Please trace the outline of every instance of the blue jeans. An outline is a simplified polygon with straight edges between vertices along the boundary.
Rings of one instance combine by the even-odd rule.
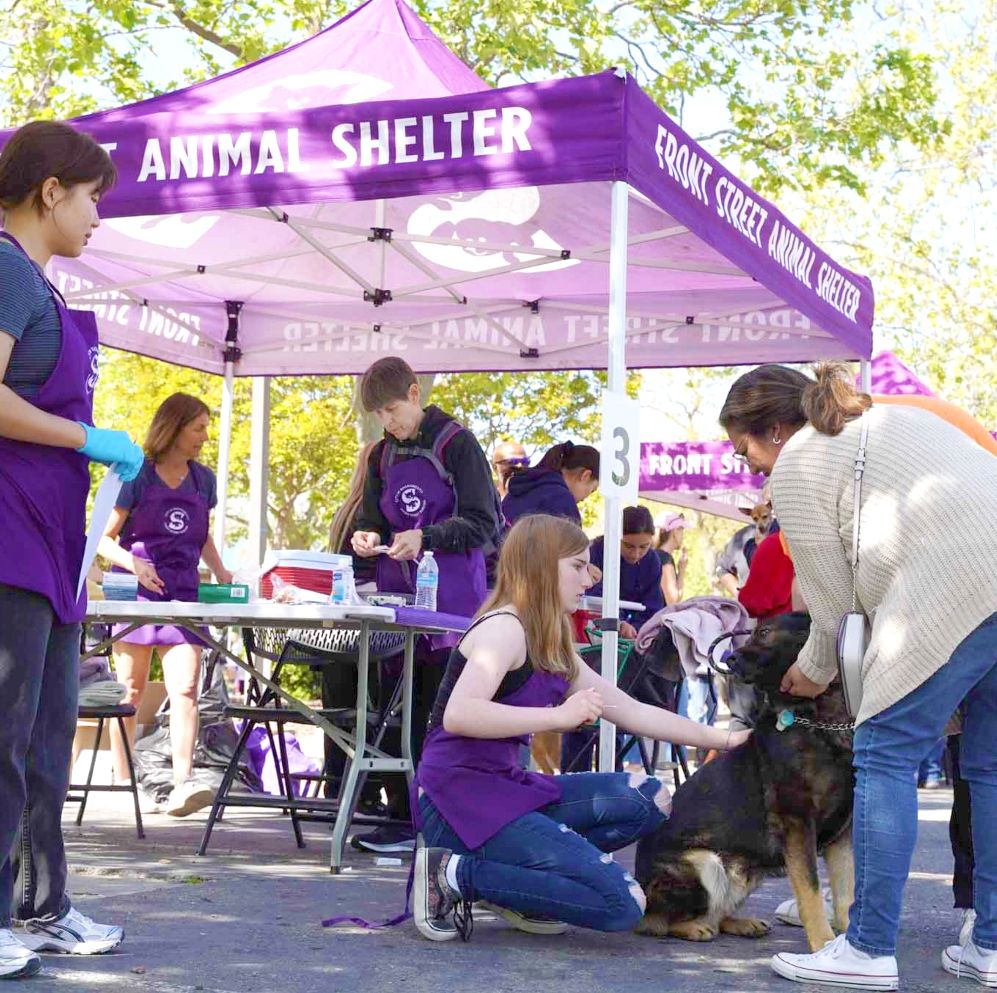
[[[67,871],[60,818],[69,782],[72,743],[76,727],[80,647],[80,624],[58,624],[47,597],[0,583],[0,861],[0,928],[9,926],[11,918],[55,920],[71,907],[66,893]]]
[[[932,750],[950,716],[965,698],[966,704],[961,749],[961,772],[970,786],[975,864],[973,881],[976,922],[973,941],[982,949],[997,950],[997,792],[997,612],[962,641],[946,664],[913,692],[856,728],[854,744],[856,778],[853,841],[855,855],[856,893],[849,920],[848,939],[853,946],[872,955],[895,955],[902,898],[916,840],[918,812],[916,774],[919,764]]]
[[[945,747],[945,738],[938,741],[926,757],[920,764],[917,774],[918,783],[926,782],[930,780],[940,781],[943,775],[943,767],[942,763]]]
[[[462,855],[456,870],[461,894],[466,900],[485,900],[506,908],[603,931],[630,931],[642,917],[645,904],[643,892],[630,874],[604,853],[616,851],[655,829],[667,818],[654,799],[663,787],[658,779],[615,773],[585,773],[557,777],[562,789],[561,801],[515,819],[475,851],[469,850],[424,794],[420,797],[424,839],[427,846],[448,848]]]

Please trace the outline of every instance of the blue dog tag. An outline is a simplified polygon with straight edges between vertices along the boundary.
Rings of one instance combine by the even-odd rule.
[[[776,728],[779,731],[783,731],[792,726],[796,722],[795,713],[790,710],[783,710],[777,715]]]

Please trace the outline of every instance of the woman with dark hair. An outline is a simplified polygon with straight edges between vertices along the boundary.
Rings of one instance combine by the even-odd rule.
[[[77,707],[80,625],[87,603],[76,590],[84,552],[90,460],[116,466],[121,478],[132,479],[141,465],[141,451],[124,432],[97,428],[92,425],[93,392],[97,381],[98,336],[94,314],[70,309],[43,271],[53,256],[79,257],[99,222],[96,204],[115,181],[115,170],[106,152],[92,139],[59,122],[33,122],[16,131],[0,154],[0,373],[0,519],[3,529],[3,553],[0,557],[0,979],[34,974],[40,967],[37,949],[90,954],[109,950],[122,941],[123,929],[95,924],[72,907],[66,889],[66,864],[60,821],[67,788]],[[12,914],[27,923],[16,939],[10,929]]]
[[[225,568],[210,533],[210,513],[217,502],[215,474],[196,460],[208,438],[209,408],[202,400],[181,392],[168,396],[155,413],[144,445],[146,460],[137,478],[123,487],[97,550],[120,571],[134,572],[139,582],[139,599],[197,601],[199,578],[198,565],[202,558],[221,583],[231,583],[232,573]],[[129,688],[124,702],[139,707],[146,685],[154,646],[159,649],[170,706],[170,726],[174,787],[166,802],[166,813],[182,817],[213,802],[212,789],[191,779],[198,724],[197,704],[202,641],[184,629],[171,625],[145,625],[114,642],[114,665],[117,678]],[[111,730],[115,775],[120,780],[128,775],[123,746],[115,728]],[[148,810],[157,811],[156,797],[145,797]],[[135,734],[135,718],[125,721],[130,738]],[[115,634],[128,625],[117,625]]]
[[[974,876],[975,926],[971,939],[941,952],[945,970],[997,987],[997,728],[997,599],[993,579],[997,550],[997,460],[958,429],[933,413],[905,406],[881,405],[856,392],[848,369],[839,365],[821,365],[814,380],[794,369],[765,365],[737,379],[719,416],[736,450],[754,472],[771,473],[772,501],[790,548],[798,582],[813,619],[810,638],[783,680],[783,691],[808,698],[821,694],[837,673],[835,638],[840,618],[857,603],[871,621],[871,635],[863,662],[862,695],[853,742],[856,776],[853,836],[857,886],[848,931],[812,955],[777,954],[771,963],[778,974],[798,982],[886,990],[898,988],[896,946],[902,898],[917,834],[916,772],[961,701],[965,700],[961,772],[970,785],[976,865]],[[860,508],[854,506],[855,466],[863,428],[868,429]],[[851,564],[854,515],[859,514],[858,565],[854,576]],[[933,535],[946,535],[946,568],[940,571]]]
[[[620,610],[620,637],[634,639],[641,624],[666,605],[661,586],[662,565],[659,556],[653,553],[655,527],[649,510],[639,505],[624,508],[622,519],[622,535],[620,543],[620,599],[643,604],[644,611]],[[604,537],[600,536],[593,541],[590,550],[591,562],[600,572],[604,571]],[[602,596],[602,583],[600,579],[592,588],[592,596]]]
[[[547,451],[536,467],[523,469],[516,467],[508,479],[507,493],[502,502],[502,510],[508,523],[512,524],[521,516],[538,513],[566,518],[580,525],[582,519],[577,506],[594,493],[599,485],[600,456],[597,449],[586,445],[575,445],[569,441],[554,446]]]
[[[658,780],[644,775],[595,773],[558,776],[529,772],[520,767],[520,748],[537,731],[566,731],[595,722],[606,708],[619,728],[645,736],[710,747],[736,747],[749,732],[723,732],[697,725],[667,711],[638,702],[583,664],[575,651],[569,617],[590,585],[588,538],[578,526],[562,518],[528,515],[512,527],[501,551],[496,589],[451,655],[431,716],[416,780],[421,839],[414,866],[413,917],[420,934],[436,942],[471,937],[471,904],[482,901],[520,931],[556,935],[567,923],[603,931],[631,931],[643,913],[646,897],[636,880],[605,853],[623,848],[661,824],[671,810],[668,789]]]

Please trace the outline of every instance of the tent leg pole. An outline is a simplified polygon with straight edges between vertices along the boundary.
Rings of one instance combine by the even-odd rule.
[[[608,366],[607,391],[623,394],[626,386],[625,336],[626,332],[626,286],[628,255],[628,206],[629,188],[627,182],[617,181],[612,184],[611,236],[609,265]],[[618,496],[604,498],[605,549],[603,587],[603,617],[619,618],[620,549],[622,522],[622,502]],[[615,725],[604,719],[600,722],[598,769],[601,773],[615,770]],[[615,685],[617,680],[617,661],[618,633],[614,630],[606,630],[602,639],[601,672],[603,678]]]
[[[871,393],[871,364],[870,360],[864,358],[860,360],[860,388],[862,392]]]
[[[270,415],[270,376],[253,377],[250,471],[249,550],[249,565],[257,567],[263,563],[268,543],[268,527],[267,512]]]
[[[219,447],[217,469],[217,503],[214,519],[214,541],[220,555],[224,555],[224,550],[229,481],[229,469],[233,415],[234,381],[234,367],[232,362],[226,361],[222,389],[221,411],[219,433]]]

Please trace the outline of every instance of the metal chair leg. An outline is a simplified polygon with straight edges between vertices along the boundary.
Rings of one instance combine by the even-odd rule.
[[[285,737],[280,726],[278,724],[277,733],[280,757],[280,767],[278,767],[278,782],[283,780],[285,796],[289,804],[288,808],[298,849],[306,847],[299,822],[297,809],[294,805],[294,797]],[[275,755],[275,763],[278,757]]]
[[[226,769],[212,806],[201,842],[196,854],[200,856],[205,855],[215,823],[220,819],[223,801],[227,798],[229,789],[238,769],[238,764],[250,732],[255,725],[254,721],[247,719],[238,740],[229,764]]]
[[[101,742],[104,724],[104,718],[97,718],[98,722],[96,734],[91,756],[91,760],[85,786],[83,787],[80,803],[80,807],[76,821],[77,826],[81,825],[89,795],[96,764],[97,757]]]
[[[132,752],[126,731],[123,718],[119,715],[116,719],[123,744],[131,785],[131,791],[133,798],[137,835],[139,839],[144,839],[145,836],[138,795],[138,787],[135,774]]]

